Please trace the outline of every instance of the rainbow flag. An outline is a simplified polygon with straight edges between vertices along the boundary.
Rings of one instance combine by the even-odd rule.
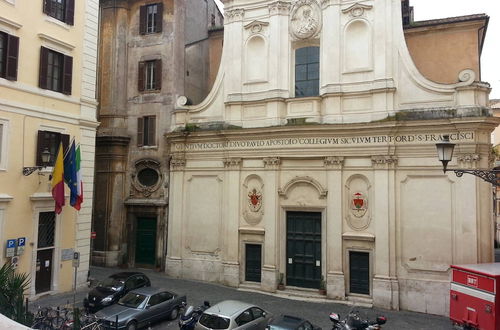
[[[59,145],[55,163],[53,168],[51,184],[52,190],[52,195],[55,202],[55,210],[56,214],[61,214],[62,208],[65,204],[64,185],[64,176],[63,153],[62,141]]]

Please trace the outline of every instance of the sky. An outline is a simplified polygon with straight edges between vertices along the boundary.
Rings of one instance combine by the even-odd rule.
[[[410,5],[414,7],[414,20],[424,20],[474,14],[484,13],[490,16],[485,42],[482,53],[481,60],[481,80],[490,83],[492,90],[490,95],[490,99],[500,99],[500,0],[495,0],[410,0]],[[218,4],[221,9],[222,7],[221,0],[215,0]]]

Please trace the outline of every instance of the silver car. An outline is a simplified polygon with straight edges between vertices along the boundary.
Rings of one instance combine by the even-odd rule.
[[[186,296],[177,294],[167,290],[150,287],[144,287],[129,292],[114,305],[105,308],[95,314],[98,319],[100,319],[105,328],[134,330],[166,318],[174,319],[178,317],[180,309],[186,301]]]
[[[271,319],[272,315],[261,308],[255,305],[239,301],[231,300],[226,300],[215,305],[206,310],[201,316],[196,326],[195,330],[219,330],[226,329],[230,330],[234,329],[243,330],[264,330]]]

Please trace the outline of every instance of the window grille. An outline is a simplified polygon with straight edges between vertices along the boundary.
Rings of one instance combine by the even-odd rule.
[[[42,212],[39,214],[38,235],[38,248],[53,247],[55,239],[55,212]]]

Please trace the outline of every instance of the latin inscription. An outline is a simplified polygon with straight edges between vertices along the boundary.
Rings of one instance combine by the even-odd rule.
[[[442,134],[411,134],[407,135],[384,135],[364,136],[342,137],[311,137],[289,138],[278,138],[216,142],[185,143],[178,143],[174,145],[174,151],[197,151],[227,149],[248,149],[282,147],[319,146],[354,145],[373,144],[393,144],[416,143],[436,143],[442,140]],[[450,141],[474,141],[474,132],[449,133]]]

